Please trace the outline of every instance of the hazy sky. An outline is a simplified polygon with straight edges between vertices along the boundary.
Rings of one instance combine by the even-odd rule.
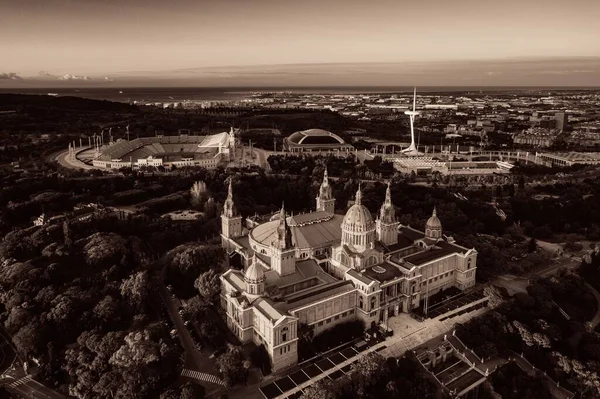
[[[307,0],[0,0],[0,73],[17,73],[22,76],[35,75],[43,69],[53,74],[106,74],[130,71],[159,71],[198,67],[301,63],[368,62],[492,59],[527,56],[600,56],[600,0]]]

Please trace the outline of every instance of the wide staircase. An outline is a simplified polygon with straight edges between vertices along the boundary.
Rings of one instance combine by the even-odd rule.
[[[211,374],[204,373],[193,370],[183,369],[181,375],[187,377],[195,379],[204,382],[208,382],[214,384],[225,386],[227,385],[224,382],[216,376]]]

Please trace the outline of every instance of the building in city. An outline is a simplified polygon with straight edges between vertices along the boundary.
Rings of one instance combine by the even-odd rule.
[[[561,131],[557,129],[535,128],[530,128],[516,135],[513,139],[514,144],[532,147],[540,147],[547,148],[552,146],[561,139]]]
[[[296,132],[284,139],[284,149],[289,152],[299,153],[312,152],[321,152],[348,153],[354,150],[353,146],[345,142],[342,138],[335,134],[322,129],[311,129],[307,130]]]
[[[566,130],[568,123],[568,115],[564,112],[558,112],[560,113],[555,113],[555,118],[554,116],[555,122],[555,129],[557,129],[562,132],[562,131]]]
[[[271,358],[273,371],[295,365],[298,360],[298,327],[305,324],[317,334],[342,322],[360,320],[367,326],[386,324],[388,318],[419,307],[424,299],[450,287],[466,289],[475,285],[477,251],[460,246],[444,233],[435,209],[422,230],[400,224],[397,220],[389,185],[383,203],[375,218],[362,202],[362,191],[359,187],[353,204],[344,215],[334,213],[335,199],[326,171],[316,199],[316,209],[312,212],[289,216],[282,205],[280,212],[263,219],[255,218],[245,227],[235,205],[231,180],[222,215],[222,244],[232,259],[239,259],[240,269],[231,268],[221,276],[222,285],[221,304],[227,315],[227,324],[241,341],[264,345]]]
[[[589,153],[570,152],[552,153],[545,153],[541,152],[536,154],[537,158],[549,165],[556,166],[570,166],[578,164],[595,165],[600,165],[600,153],[595,152]]]

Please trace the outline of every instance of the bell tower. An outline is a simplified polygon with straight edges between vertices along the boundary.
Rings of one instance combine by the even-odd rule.
[[[295,272],[295,249],[292,243],[292,236],[290,228],[287,222],[283,204],[279,216],[279,225],[276,231],[277,235],[270,248],[271,254],[271,269],[275,270],[280,276],[292,274]]]
[[[316,211],[324,211],[330,214],[334,214],[335,208],[335,200],[332,194],[332,188],[329,184],[327,167],[325,168],[323,180],[320,186],[319,193],[316,199]]]
[[[238,237],[242,235],[242,218],[239,214],[234,204],[232,188],[232,180],[230,177],[228,189],[228,195],[223,206],[221,217],[222,232],[221,233],[223,246],[227,249],[229,239]]]
[[[388,183],[384,202],[380,209],[378,217],[376,221],[376,229],[378,240],[387,245],[392,245],[398,243],[398,230],[399,222],[396,221],[395,210],[391,200],[391,193],[390,184]]]

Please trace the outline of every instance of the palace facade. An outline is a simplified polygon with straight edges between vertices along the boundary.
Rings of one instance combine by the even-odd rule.
[[[442,225],[434,210],[423,231],[398,224],[388,184],[385,200],[375,219],[362,203],[362,193],[359,187],[353,204],[344,215],[335,214],[335,201],[326,171],[317,197],[315,212],[289,216],[284,208],[264,222],[249,221],[245,227],[235,206],[231,180],[222,215],[222,244],[229,254],[241,256],[244,270],[230,269],[222,275],[221,303],[227,314],[227,324],[241,341],[264,345],[271,358],[273,372],[298,363],[298,326],[302,323],[313,328],[315,335],[339,323],[360,319],[368,326],[374,323],[386,323],[388,318],[418,307],[423,299],[453,286],[463,290],[475,284],[477,252],[459,245],[443,233]]]

